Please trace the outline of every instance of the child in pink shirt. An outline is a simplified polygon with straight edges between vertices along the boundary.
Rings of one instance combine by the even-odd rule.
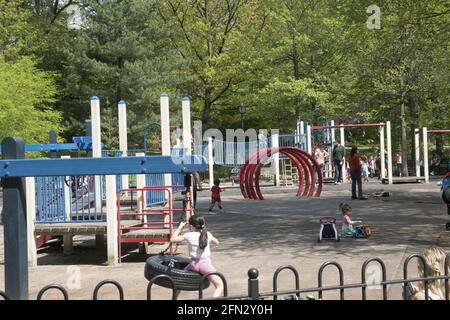
[[[342,236],[352,236],[355,232],[353,225],[355,223],[362,223],[362,221],[358,220],[353,221],[351,218],[351,214],[352,210],[351,206],[345,203],[340,203],[339,207],[342,211],[343,217],[342,232]]]

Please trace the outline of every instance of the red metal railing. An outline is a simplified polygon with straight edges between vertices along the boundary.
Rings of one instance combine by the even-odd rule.
[[[346,124],[330,126],[313,126],[312,125],[311,130],[332,129],[347,128],[368,127],[383,127],[387,125],[384,123],[376,123],[374,124]]]
[[[185,186],[175,185],[173,186],[150,186],[138,189],[125,189],[118,191],[118,196],[117,200],[118,210],[117,217],[118,229],[119,263],[121,262],[122,252],[122,243],[127,243],[164,242],[169,242],[173,234],[173,225],[180,222],[173,222],[173,212],[189,212],[192,216],[192,201],[189,187],[186,192],[189,200],[189,203],[186,208],[174,209],[173,204],[172,189],[184,187]],[[120,204],[120,194],[124,192],[141,192],[141,212],[122,212]],[[167,201],[168,207],[159,209],[147,209],[144,199],[144,192],[153,191],[156,190],[167,192]],[[168,235],[161,232],[137,234],[136,237],[121,237],[128,232],[139,230],[157,230],[168,229],[170,230]],[[140,216],[140,221],[138,225],[126,226],[122,226],[122,218],[127,217],[135,217]],[[147,222],[145,218],[152,216],[161,216],[163,217],[162,221],[153,221]],[[170,244],[170,254],[174,253],[173,252],[172,244]],[[168,221],[165,220],[166,216],[168,216]]]

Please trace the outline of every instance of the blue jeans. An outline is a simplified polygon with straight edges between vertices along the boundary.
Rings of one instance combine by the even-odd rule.
[[[335,160],[334,161],[334,166],[335,170],[334,177],[334,182],[339,182],[343,181],[342,172],[342,166],[341,161]]]
[[[402,164],[397,163],[398,176],[400,177],[402,176],[403,166]]]

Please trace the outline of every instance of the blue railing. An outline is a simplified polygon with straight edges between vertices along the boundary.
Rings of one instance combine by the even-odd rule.
[[[106,219],[105,215],[97,210],[95,200],[95,179],[91,176],[75,176],[73,177],[36,177],[36,223],[88,222],[105,221]]]
[[[65,206],[64,185],[64,177],[38,177],[36,180],[36,222],[42,223],[47,222],[66,222]]]

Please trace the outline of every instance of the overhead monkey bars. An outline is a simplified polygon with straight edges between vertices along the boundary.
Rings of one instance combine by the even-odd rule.
[[[313,153],[311,140],[311,136],[310,132],[316,130],[330,129],[340,129],[340,141],[341,145],[345,147],[345,128],[377,127],[379,127],[380,133],[380,139],[381,175],[382,179],[386,178],[385,168],[386,164],[385,157],[385,133],[386,135],[387,159],[387,176],[389,184],[393,184],[392,161],[392,152],[391,129],[391,124],[390,120],[385,123],[354,124],[346,124],[334,125],[334,121],[331,121],[331,125],[327,126],[307,126],[308,153]],[[334,136],[334,130],[332,130],[331,136],[333,142],[335,141]],[[332,163],[332,155],[330,152],[330,163]],[[344,159],[343,167],[345,168],[345,161]]]

